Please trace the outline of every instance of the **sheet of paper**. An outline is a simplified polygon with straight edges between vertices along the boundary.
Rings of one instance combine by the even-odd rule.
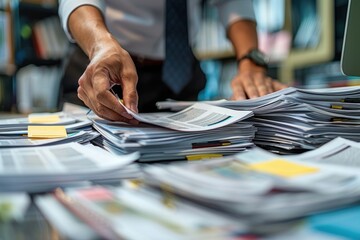
[[[290,219],[356,202],[360,199],[360,172],[347,167],[334,166],[309,162],[305,162],[293,159],[289,156],[280,156],[258,148],[254,148],[231,157],[221,158],[210,161],[194,162],[190,164],[152,165],[145,169],[145,179],[148,184],[159,187],[166,185],[173,192],[200,203],[237,216],[242,220],[260,222],[282,221],[286,219]],[[265,172],[253,170],[251,166],[257,166]]]
[[[234,221],[230,218],[226,218],[221,215],[205,209],[196,207],[176,199],[171,199],[166,203],[162,194],[156,194],[156,192],[147,191],[143,188],[135,190],[123,188],[109,189],[99,186],[81,189],[73,189],[66,192],[66,195],[75,201],[76,204],[80,204],[91,213],[95,215],[115,231],[123,238],[128,239],[161,239],[165,240],[170,239],[211,239],[216,236],[220,239],[233,231],[243,231],[244,227],[240,221]],[[140,224],[142,227],[142,231],[137,231]],[[91,214],[87,217],[93,217]],[[174,204],[172,208],[170,204]],[[111,208],[106,206],[112,206]]]
[[[96,239],[97,237],[96,233],[89,227],[75,216],[65,207],[61,204],[51,195],[37,195],[34,199],[35,204],[39,208],[41,212],[52,225],[59,231],[61,235],[67,238],[72,239],[87,240]],[[81,234],[78,233],[81,232]]]
[[[339,137],[316,149],[299,155],[294,156],[295,160],[296,158],[305,162],[314,162],[326,164],[336,165],[349,167],[356,168],[360,168],[360,143],[352,141]]]
[[[0,191],[20,191],[35,192],[48,191],[57,187],[79,186],[88,185],[93,180],[99,181],[118,178],[121,179],[123,170],[126,177],[132,177],[135,169],[131,169],[127,170],[127,166],[139,158],[139,153],[135,152],[130,154],[114,155],[101,148],[90,145],[83,145],[76,143],[68,143],[59,145],[25,148],[3,148],[0,152]]]
[[[278,101],[279,97],[290,94],[296,92],[296,88],[290,87],[262,96],[258,98],[249,99],[237,101],[218,100],[214,101],[204,101],[204,103],[211,105],[228,108],[232,109],[245,110],[254,110],[258,108],[261,108],[271,103]],[[160,110],[161,109],[182,110],[197,102],[185,101],[173,101],[169,101],[159,102],[156,104]]]
[[[254,117],[249,120],[258,130],[254,139],[254,143],[262,147],[281,154],[288,154],[302,152],[309,150],[315,149],[337,137],[341,137],[360,142],[360,130],[359,126],[360,116],[360,86],[354,86],[352,87],[329,88],[319,89],[304,89],[291,87],[254,99],[239,101],[234,101],[206,102],[209,104],[236,110],[248,110],[254,112]],[[157,104],[160,106],[178,109],[187,106],[186,102],[169,101]]]
[[[82,174],[89,175],[93,173],[101,172],[111,170],[115,170],[136,160],[139,154],[137,153],[121,156],[116,156],[111,154],[100,148],[92,148],[76,143],[68,143],[64,144],[44,147],[22,148],[5,148],[0,151],[0,179],[7,180],[7,177],[16,176],[47,176],[52,174],[69,175]]]
[[[13,192],[9,193],[0,193],[0,218],[1,222],[4,222],[12,220],[20,221],[24,219],[27,209],[30,204],[31,200],[30,197],[27,193],[23,192]]]
[[[140,114],[135,113],[130,110],[126,108],[127,112],[130,114],[136,119],[142,122],[176,130],[181,131],[204,131],[219,128],[242,120],[250,117],[254,114],[250,111],[237,111],[220,107],[210,105],[201,103],[197,103],[181,111],[176,113],[172,113],[166,116],[163,116],[158,118],[150,116],[146,117]]]
[[[87,142],[99,136],[100,134],[95,131],[78,131],[80,132],[76,132],[68,134],[67,137],[63,138],[47,138],[41,139],[35,138],[33,139],[25,137],[10,138],[6,138],[4,139],[0,138],[0,148],[4,148],[25,147],[30,147],[47,145],[64,143],[69,142],[77,142],[82,143]]]

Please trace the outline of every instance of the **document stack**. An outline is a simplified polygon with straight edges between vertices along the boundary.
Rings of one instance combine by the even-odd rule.
[[[139,156],[137,152],[128,155],[116,156],[98,147],[91,145],[82,145],[78,143],[68,143],[59,145],[25,148],[3,148],[0,152],[0,192],[7,191],[15,191],[40,192],[52,190],[57,187],[61,187],[77,185],[90,184],[90,181],[114,179],[139,177],[139,169],[135,166],[129,164],[137,160]]]
[[[97,185],[57,189],[45,195],[36,195],[34,201],[48,221],[58,230],[62,237],[72,239],[216,239],[235,239],[247,234],[272,234],[279,229],[286,229],[306,216],[340,208],[358,202],[360,198],[360,175],[358,170],[360,163],[358,157],[360,153],[360,143],[338,138],[317,149],[298,155],[277,155],[256,147],[235,155],[208,161],[187,162],[167,164],[147,164],[144,168],[144,173],[139,179],[125,180],[121,186],[103,186]],[[101,166],[99,170],[104,173],[107,167]],[[95,164],[103,165],[104,158]],[[89,157],[95,153],[87,150]],[[111,168],[118,168],[119,162]],[[132,162],[128,159],[123,162]]]
[[[124,239],[141,240],[145,239],[154,240],[214,239],[233,239],[234,233],[243,232],[244,228],[241,223],[234,219],[220,215],[216,212],[195,205],[187,201],[183,201],[172,198],[167,201],[162,194],[142,188],[135,189],[124,187],[119,188],[100,186],[90,186],[92,187],[74,188],[63,190],[56,190],[54,193],[36,197],[35,201],[37,205],[49,221],[60,233],[65,239]]]
[[[92,130],[92,122],[86,119],[80,119],[63,112],[56,113],[43,113],[31,114],[26,117],[7,119],[0,119],[0,148],[19,147],[41,146],[72,142],[86,143],[100,135],[97,132]]]
[[[254,227],[264,224],[269,224],[294,219],[323,211],[341,207],[360,201],[360,175],[358,169],[353,169],[349,162],[357,162],[357,166],[360,166],[358,159],[360,152],[360,144],[337,139],[317,153],[314,149],[309,159],[305,154],[299,159],[294,158],[290,155],[284,156],[271,153],[258,148],[254,148],[231,157],[211,161],[195,162],[186,164],[180,163],[168,165],[151,165],[145,169],[145,183],[150,185],[159,191],[175,195],[194,202],[200,206],[212,209],[236,218],[246,225]],[[325,152],[335,145],[338,150],[342,145],[352,146],[353,151],[358,153],[352,157],[348,156],[347,162],[341,163],[347,148],[331,154],[333,158],[323,158]],[[329,163],[327,159],[338,164]]]
[[[281,151],[295,152],[314,149],[337,137],[342,137],[356,141],[360,141],[360,107],[359,103],[360,95],[360,87],[345,87],[347,88],[319,89],[310,90],[300,89],[286,95],[280,96],[280,102],[278,106],[286,106],[286,108],[276,107],[272,110],[255,113],[254,124],[258,129],[258,134],[253,143],[266,148]]]
[[[122,154],[137,151],[141,153],[139,161],[144,162],[171,160],[195,160],[207,158],[215,158],[234,154],[247,148],[252,146],[252,140],[254,136],[255,130],[251,123],[244,123],[241,121],[248,118],[253,115],[251,111],[237,111],[204,104],[194,104],[188,108],[176,113],[140,114],[131,113],[134,117],[140,121],[140,125],[130,125],[123,123],[111,122],[96,118],[92,118],[94,124],[94,128],[101,134],[103,138],[96,141],[99,145],[112,152]]]
[[[255,145],[280,153],[294,153],[314,149],[337,137],[342,137],[356,141],[360,141],[360,87],[356,86],[354,87],[328,88],[326,89],[307,89],[287,88],[277,92],[261,97],[254,99],[239,101],[222,101],[206,102],[210,104],[236,110],[242,110],[253,111],[254,117],[244,122],[253,123],[257,130],[254,140]],[[157,104],[161,108],[165,108],[178,109],[192,103],[180,102],[163,102]]]

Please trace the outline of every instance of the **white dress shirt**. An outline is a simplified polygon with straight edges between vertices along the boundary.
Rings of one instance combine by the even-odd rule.
[[[165,0],[72,0],[60,0],[59,13],[65,32],[71,41],[74,41],[68,29],[68,18],[73,11],[80,6],[85,5],[91,5],[96,7],[102,12],[109,30],[118,40],[122,47],[131,53],[144,57],[156,59],[163,59],[165,55],[164,23],[165,17]],[[224,26],[228,26],[234,22],[243,19],[255,20],[253,6],[251,0],[213,0],[211,3],[218,7],[220,19]],[[189,39],[191,43],[195,43],[196,35],[199,30],[201,15],[201,11],[200,0],[188,0]]]

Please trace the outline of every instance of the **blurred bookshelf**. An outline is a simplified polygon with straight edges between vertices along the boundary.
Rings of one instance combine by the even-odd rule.
[[[292,20],[293,34],[293,43],[289,55],[282,64],[279,71],[279,79],[290,85],[296,84],[295,75],[295,70],[312,66],[318,64],[333,61],[335,52],[335,19],[334,15],[335,9],[335,0],[305,0],[301,1],[292,1],[292,5],[291,10],[293,14]],[[304,85],[299,79],[297,85]]]
[[[62,33],[62,29],[57,14],[57,1],[44,1],[44,2],[37,0],[23,0],[19,2],[17,10],[17,21],[18,19],[16,30],[17,44],[15,57],[17,66],[24,66],[33,63],[37,65],[51,65],[59,63],[55,60],[61,60],[67,44],[66,39]]]
[[[319,32],[321,39],[318,45],[312,48],[306,50],[309,57],[306,61],[300,57],[296,64],[292,64],[291,69],[293,69],[294,85],[305,88],[331,87],[360,85],[357,77],[353,77],[345,76],[341,71],[340,63],[347,10],[348,4],[348,0],[318,1],[316,6],[320,15],[322,20],[318,20],[323,26]]]
[[[204,90],[199,96],[199,100],[205,100],[227,98],[231,96],[230,82],[237,72],[237,66],[234,52],[232,44],[227,38],[224,26],[220,23],[218,13],[216,7],[210,4],[211,1],[204,0],[203,3],[202,22],[194,50],[195,55],[201,60],[202,67],[208,79],[208,83]],[[289,12],[288,8],[290,7],[289,1],[283,0],[255,0],[253,1],[257,25],[259,44],[259,48],[270,57],[269,74],[272,78],[277,78],[277,72],[280,64],[289,54],[291,43],[290,25],[288,24]]]
[[[10,111],[12,107],[13,95],[13,81],[12,77],[15,71],[15,62],[14,58],[15,50],[13,26],[14,24],[13,13],[13,9],[12,2],[7,0],[0,0],[0,111]]]
[[[340,68],[340,60],[348,0],[253,0],[259,40],[259,48],[270,57],[269,75],[289,85],[308,88],[319,86],[328,87],[340,85],[352,85],[358,83],[354,78],[347,77],[342,74]],[[196,56],[201,59],[203,68],[210,82],[205,91],[201,93],[200,99],[205,100],[211,99],[228,98],[231,91],[229,84],[236,71],[235,57],[230,42],[225,36],[224,28],[217,19],[216,9],[205,2],[202,24],[195,50]],[[328,69],[333,69],[329,73]],[[212,69],[215,67],[220,69]]]
[[[8,66],[4,72],[4,67],[0,67],[1,76],[7,75],[6,85],[2,79],[0,92],[8,93],[0,96],[1,99],[7,98],[3,101],[7,103],[1,106],[7,106],[0,110],[24,113],[47,111],[57,111],[58,105],[60,86],[64,57],[68,50],[69,43],[62,29],[58,15],[58,0],[0,0],[1,5],[5,5],[10,19],[10,27],[6,29],[8,33],[0,36],[11,36],[10,43],[12,47],[8,54],[9,55]],[[0,30],[5,34],[5,27]]]
[[[12,31],[14,22],[13,22],[11,1],[2,0],[0,3],[0,33],[1,31],[0,40],[0,73],[10,75],[14,72],[14,36]]]

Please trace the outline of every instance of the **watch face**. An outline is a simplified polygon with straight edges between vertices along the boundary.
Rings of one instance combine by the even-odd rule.
[[[266,66],[268,63],[268,57],[264,54],[258,50],[253,50],[249,53],[249,57],[257,64],[262,66]]]

